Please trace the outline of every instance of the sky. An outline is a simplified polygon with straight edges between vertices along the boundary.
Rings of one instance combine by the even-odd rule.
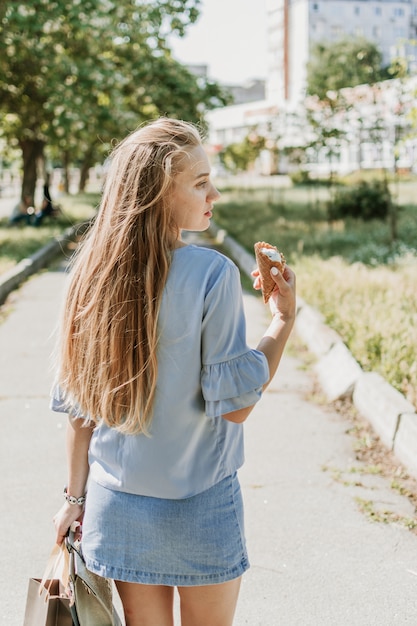
[[[238,84],[254,78],[266,79],[266,19],[265,0],[202,0],[200,7],[200,16],[197,22],[189,27],[186,36],[182,40],[178,38],[171,39],[172,50],[175,58],[185,64],[207,64],[209,78],[221,83]]]

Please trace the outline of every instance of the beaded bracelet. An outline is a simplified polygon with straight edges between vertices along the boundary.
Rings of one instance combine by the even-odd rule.
[[[68,494],[67,487],[65,487],[64,490],[64,497],[67,502],[72,505],[76,505],[83,506],[86,500],[86,493],[85,495],[78,498],[75,497]]]

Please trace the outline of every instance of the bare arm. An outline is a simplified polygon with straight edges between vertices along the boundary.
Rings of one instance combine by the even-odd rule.
[[[69,416],[68,421],[66,443],[68,474],[67,493],[77,498],[85,494],[89,471],[88,458],[88,451],[94,426],[84,426],[84,420]],[[54,522],[56,530],[56,543],[60,545],[64,539],[68,529],[74,521],[81,521],[83,516],[83,506],[71,504],[65,502],[54,518]]]
[[[265,390],[274,376],[276,372],[295,321],[296,307],[295,275],[291,269],[286,267],[283,275],[279,273],[276,275],[272,274],[277,286],[269,301],[271,311],[273,318],[267,330],[256,348],[264,353],[268,362],[270,375],[269,379],[263,388]],[[222,415],[223,418],[236,423],[241,423],[245,421],[251,412],[255,405],[254,405]],[[260,289],[260,284],[259,273],[256,269],[253,274],[255,278],[254,285],[255,289]]]

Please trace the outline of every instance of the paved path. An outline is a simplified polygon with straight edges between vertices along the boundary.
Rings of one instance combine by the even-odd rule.
[[[407,500],[393,492],[381,477],[361,476],[362,487],[353,485],[359,479],[355,474],[349,485],[335,480],[325,466],[341,472],[354,465],[352,441],[346,433],[347,425],[340,416],[306,401],[313,380],[299,361],[287,353],[273,382],[246,424],[246,463],[240,473],[246,507],[247,538],[252,567],[244,578],[235,626],[383,626],[417,625],[417,537],[400,526],[372,523],[357,509],[356,497],[368,499],[408,515],[413,515]],[[0,578],[0,626],[22,626],[28,577],[42,575],[54,538],[51,518],[62,502],[62,491],[66,476],[64,449],[65,417],[48,411],[48,396],[53,377],[50,361],[52,337],[60,307],[65,278],[63,265],[58,265],[32,278],[10,297],[3,309],[9,313],[0,326],[0,472],[1,480],[0,515],[1,559]],[[264,307],[257,296],[245,295],[249,344],[255,346],[268,320]]]

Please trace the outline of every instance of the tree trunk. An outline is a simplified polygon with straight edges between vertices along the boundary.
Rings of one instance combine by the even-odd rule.
[[[45,144],[42,140],[32,140],[26,139],[24,140],[19,140],[19,144],[22,151],[23,167],[23,178],[21,195],[22,199],[29,196],[31,204],[34,205],[34,200],[38,171],[38,160],[42,157]]]
[[[390,203],[390,207],[388,219],[389,222],[390,236],[391,243],[397,242],[398,238],[398,205],[391,200]]]
[[[388,223],[390,235],[390,242],[391,244],[397,241],[398,237],[398,213],[399,211],[397,203],[393,200],[391,192],[389,186],[388,178],[386,169],[384,169],[384,176],[383,180],[386,191],[388,198]]]
[[[66,194],[69,194],[70,188],[70,178],[69,167],[70,161],[68,152],[64,152],[62,156],[63,172],[63,178],[64,190]]]
[[[80,171],[79,192],[84,192],[89,178],[89,171],[92,165],[92,153],[87,153],[83,161]]]

